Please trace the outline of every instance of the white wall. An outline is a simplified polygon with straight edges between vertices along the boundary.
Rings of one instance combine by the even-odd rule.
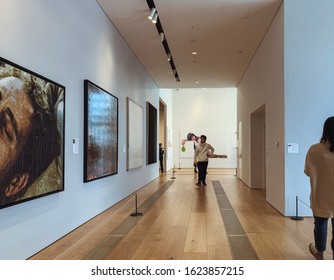
[[[284,183],[284,56],[283,34],[284,22],[284,10],[281,8],[258,49],[242,79],[238,88],[238,103],[237,101],[238,112],[237,121],[242,123],[242,157],[238,166],[238,175],[241,180],[251,187],[251,179],[250,124],[251,114],[265,104],[266,142],[266,200],[282,213],[284,213],[284,196],[285,192]],[[275,143],[278,142],[278,147]]]
[[[334,115],[333,105],[334,71],[333,63],[334,35],[332,31],[334,27],[334,21],[331,14],[334,7],[334,2],[330,0],[324,0],[320,2],[315,0],[285,0],[266,37],[263,41],[238,88],[238,122],[242,120],[243,130],[243,148],[242,171],[239,175],[242,180],[250,185],[249,120],[250,114],[262,104],[266,104],[267,172],[267,201],[286,216],[294,216],[296,212],[296,196],[298,196],[298,211],[300,216],[308,216],[312,215],[309,205],[309,179],[303,174],[305,155],[310,145],[319,141],[321,136],[323,123],[328,116]],[[299,147],[299,153],[287,153],[287,143],[297,143]],[[276,140],[280,146],[275,147]]]
[[[65,86],[66,90],[65,161],[65,191],[0,210],[0,259],[24,259],[32,255],[149,182],[158,177],[158,163],[143,167],[130,172],[126,172],[126,155],[123,151],[123,147],[126,143],[126,96],[142,106],[145,112],[146,100],[159,109],[159,90],[96,2],[89,0],[60,0],[56,1],[34,0],[29,1],[15,0],[1,0],[0,5],[0,27],[1,33],[0,56],[18,64]],[[83,184],[83,79],[90,80],[119,98],[119,132],[118,175]],[[79,138],[80,154],[73,154],[71,143],[73,138]],[[143,140],[143,150],[146,145],[146,139]],[[144,120],[144,130],[146,129],[146,121]]]
[[[291,0],[285,1],[285,122],[285,143],[299,143],[299,154],[286,154],[285,168],[286,202],[286,215],[295,215],[295,197],[298,196],[300,200],[309,205],[309,179],[303,174],[305,155],[310,145],[319,141],[322,133],[322,126],[327,117],[334,115],[333,99],[334,85],[334,20],[333,15],[334,1],[330,0]],[[311,215],[310,208],[303,203],[299,203],[299,215]]]
[[[181,139],[185,139],[189,131],[197,135],[205,134],[207,137],[207,142],[211,144],[215,149],[215,154],[228,154],[228,159],[217,158],[209,160],[209,168],[236,168],[236,162],[236,103],[237,97],[235,88],[217,89],[210,88],[208,89],[184,89],[174,90],[173,102],[174,126],[174,151],[173,155],[175,167],[188,168],[193,167],[193,147],[191,142],[187,143],[185,154],[181,150]]]

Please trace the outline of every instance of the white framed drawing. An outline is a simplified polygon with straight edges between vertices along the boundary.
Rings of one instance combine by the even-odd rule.
[[[141,167],[143,164],[143,108],[137,104],[127,96],[127,171],[137,168]]]

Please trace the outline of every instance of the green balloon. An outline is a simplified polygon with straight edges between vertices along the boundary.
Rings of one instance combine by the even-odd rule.
[[[182,146],[181,151],[183,152],[187,151],[186,150],[185,146]]]

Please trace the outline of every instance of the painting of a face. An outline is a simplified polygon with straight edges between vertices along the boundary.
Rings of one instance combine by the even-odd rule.
[[[7,77],[0,80],[0,155],[1,153],[0,162],[0,181],[18,159],[19,156],[25,144],[32,126],[32,119],[34,111],[30,100],[26,90],[24,90],[22,81],[15,77]]]
[[[65,87],[42,76],[0,57],[0,187],[0,209],[64,190],[64,162],[63,143],[64,137]]]

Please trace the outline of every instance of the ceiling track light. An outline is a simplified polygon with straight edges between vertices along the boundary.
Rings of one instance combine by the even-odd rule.
[[[152,23],[156,24],[158,19],[158,15],[159,14],[155,13],[152,20]]]
[[[153,20],[153,18],[156,12],[156,8],[152,7],[150,11],[150,15],[149,13],[148,18],[151,20]]]
[[[162,43],[165,39],[164,33],[162,31],[160,34],[160,39]]]
[[[169,52],[167,55],[167,60],[170,61],[171,59],[171,54]]]
[[[173,74],[177,82],[180,82],[180,79],[176,69],[173,69]]]

